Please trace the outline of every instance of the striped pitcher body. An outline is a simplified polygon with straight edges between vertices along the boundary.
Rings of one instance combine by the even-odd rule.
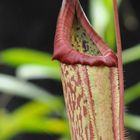
[[[101,67],[93,66],[73,65],[61,64],[61,68],[62,74],[61,73],[64,94],[67,111],[68,114],[69,122],[71,129],[72,140],[120,140],[119,129],[120,125],[119,120],[119,96],[118,77],[118,73],[117,68],[114,67],[110,68],[103,66]]]
[[[64,94],[65,101],[69,122],[71,133],[71,139],[74,140],[124,140],[123,127],[123,114],[122,99],[120,95],[119,68],[118,70],[118,59],[116,55],[109,47],[105,42],[96,32],[91,26],[85,15],[81,6],[78,0],[63,0],[62,7],[58,19],[54,44],[54,50],[53,59],[59,60],[61,65],[61,76]]]

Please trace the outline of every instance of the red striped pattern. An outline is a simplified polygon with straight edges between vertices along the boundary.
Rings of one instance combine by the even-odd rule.
[[[117,68],[98,67],[94,67],[79,65],[73,65],[61,64],[62,77],[62,81],[65,99],[66,106],[69,119],[69,124],[70,124],[72,140],[121,140],[120,137],[120,131],[119,126],[120,128],[119,107],[119,91],[118,82],[115,80],[118,80],[118,73]],[[92,80],[95,79],[95,81]]]

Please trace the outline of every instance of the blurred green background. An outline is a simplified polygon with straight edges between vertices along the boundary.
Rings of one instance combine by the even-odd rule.
[[[61,0],[55,1],[56,0],[48,1],[43,0],[39,1],[19,1],[15,0],[11,1],[6,0],[0,2],[0,19],[1,23],[0,24],[0,140],[44,140],[70,140],[70,136],[64,102],[60,78],[59,63],[51,60],[53,48],[53,40],[58,12],[61,4]],[[140,49],[139,32],[140,28],[139,24],[140,18],[137,12],[137,5],[136,1],[132,3],[132,0],[120,0],[119,3],[120,21],[123,49],[123,57],[125,81],[125,98],[126,112],[125,116],[126,136],[132,140],[140,140],[140,111],[139,107],[140,103],[139,96],[140,98],[140,80],[139,71]],[[116,51],[116,47],[113,17],[112,4],[112,0],[81,0],[82,5],[86,13],[95,29],[106,41],[114,51]]]

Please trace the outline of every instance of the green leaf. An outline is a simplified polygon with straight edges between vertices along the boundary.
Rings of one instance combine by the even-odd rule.
[[[99,34],[104,35],[104,30],[105,30],[108,23],[110,19],[110,14],[113,14],[108,12],[111,10],[107,7],[106,6],[103,1],[104,0],[90,0],[89,6],[89,10],[91,22],[92,23]]]
[[[115,30],[114,21],[113,8],[113,4],[111,0],[90,0],[89,3],[89,13],[92,25],[93,25],[96,30],[106,41],[113,50],[117,49],[114,47],[116,46],[115,43]],[[120,5],[121,1],[122,0],[118,0],[118,5]]]
[[[113,16],[113,9],[112,2],[109,0],[90,0],[89,2],[90,12],[89,10],[91,22],[94,27],[99,34],[104,38],[111,48],[115,49],[115,35],[114,26],[114,22],[111,21],[114,21]]]
[[[125,103],[126,105],[132,102],[140,97],[140,83],[137,83],[137,84],[125,90],[125,97],[124,100],[125,98]]]
[[[23,105],[18,108],[16,108],[16,109],[12,114],[11,112],[11,116],[15,116],[13,117],[16,118],[18,120],[19,118],[19,121],[22,116],[26,122],[26,119],[34,117],[38,117],[42,115],[46,115],[53,112],[53,111],[58,112],[61,112],[61,116],[62,114],[62,109],[65,109],[63,108],[64,106],[62,102],[61,105],[61,106],[57,104],[54,103],[53,108],[49,106],[47,102],[46,103],[33,101],[31,101]],[[58,110],[59,108],[59,111]]]
[[[9,114],[5,113],[2,111],[1,113],[3,117],[0,118],[0,139],[5,140],[12,138],[14,136],[19,133],[23,132],[40,133],[57,134],[64,135],[69,134],[68,124],[67,121],[60,119],[52,118],[48,117],[48,115],[47,114],[52,112],[54,110],[50,111],[50,109],[47,104],[43,103],[35,102],[29,102],[31,103],[27,103],[17,109],[13,112]],[[55,108],[55,111],[60,112],[63,110],[56,105]]]
[[[21,65],[21,66],[17,68],[16,73],[17,77],[19,77],[19,78],[28,80],[29,79],[41,79],[48,78],[56,80],[60,80],[60,73],[59,69],[55,69],[52,67],[45,66],[39,65],[33,65],[29,64],[27,65]]]
[[[131,62],[140,60],[140,44],[137,45],[131,48],[127,49],[123,51],[123,63],[126,64],[130,63]]]
[[[35,86],[35,85],[28,82],[26,82],[22,80],[15,78],[14,77],[2,74],[0,74],[0,91],[7,94],[20,96],[23,97],[36,100],[38,101],[45,102],[52,104],[52,100],[53,101],[59,102],[59,98],[55,97],[48,92],[37,86]]]
[[[51,55],[43,52],[36,51],[31,49],[21,48],[11,48],[13,49],[8,49],[0,52],[0,61],[3,63],[11,65],[17,66],[25,64],[34,64],[45,65],[49,67],[53,67],[58,68],[58,63],[56,61],[52,61],[52,59]]]
[[[30,133],[43,133],[50,134],[63,135],[67,135],[65,134],[69,135],[69,131],[68,124],[66,121],[58,119],[49,118],[45,117],[47,118],[42,119],[44,118],[30,118],[27,120],[23,122],[19,121],[21,122],[14,122],[13,118],[10,122],[10,119],[8,122],[4,121],[5,125],[2,129],[1,127],[0,138],[2,140],[9,140],[15,136],[16,135],[23,132]]]
[[[130,128],[128,129],[132,129],[136,131],[140,131],[140,116],[133,115],[126,113],[125,116],[125,127]]]
[[[57,134],[62,134],[60,135],[68,134],[69,130],[68,128],[68,124],[67,121],[58,119],[50,118],[43,118],[41,119],[35,119],[29,120],[24,123],[23,130],[27,132],[42,133]]]

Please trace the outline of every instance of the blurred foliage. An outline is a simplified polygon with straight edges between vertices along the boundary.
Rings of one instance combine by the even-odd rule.
[[[140,131],[140,117],[135,115],[130,114],[126,114],[125,117],[125,126],[130,129],[133,129],[137,131]]]
[[[7,112],[6,108],[1,106],[0,111],[0,140],[9,140],[17,134],[22,132],[41,133],[53,134],[57,134],[61,136],[60,140],[66,140],[70,139],[70,136],[66,116],[65,109],[63,101],[61,97],[57,97],[50,93],[46,90],[28,81],[32,79],[42,79],[46,78],[56,80],[60,80],[60,75],[59,66],[57,62],[51,60],[51,55],[46,53],[24,48],[17,47],[9,49],[0,51],[0,63],[6,65],[16,68],[16,75],[15,77],[7,75],[0,73],[0,88],[1,96],[5,96],[10,95],[10,97],[17,96],[30,99],[31,101],[22,105],[11,112]],[[91,20],[94,25],[95,29],[101,34],[111,47],[115,50],[115,39],[113,17],[112,8],[112,4],[110,0],[90,0],[90,14]],[[123,51],[123,60],[124,64],[132,63],[132,62],[140,60],[140,46],[139,44],[129,49]],[[125,104],[129,105],[128,104],[140,97],[140,85],[139,83],[125,90]],[[129,114],[125,114],[125,126],[135,130],[140,131],[140,117]]]
[[[0,74],[0,91],[4,92],[5,93],[14,95],[19,96],[25,97],[30,99],[34,99],[40,101],[50,103],[52,104],[51,100],[55,101],[55,100],[57,101],[58,99],[50,94],[46,91],[35,85],[23,80],[16,78],[14,78],[14,77],[2,74]]]
[[[113,9],[112,4],[110,0],[90,0],[89,5],[90,9],[89,13],[91,21],[91,22],[94,26],[96,31],[104,38],[111,48],[115,50],[115,34],[114,25],[113,18],[114,20],[113,11],[112,13]]]
[[[123,51],[123,63],[126,64],[127,64],[134,61],[139,61],[140,59],[140,44],[139,44],[135,46],[133,46],[133,47]]]
[[[48,78],[48,79],[50,78],[56,80],[60,80],[60,73],[58,68],[56,67],[57,68],[42,66],[44,65],[27,64],[25,65],[19,66],[16,71],[17,77],[19,77],[19,78],[28,80],[29,79],[41,79]]]
[[[132,86],[129,88],[125,90],[125,103],[126,105],[134,101],[139,98],[140,98],[140,83],[135,84],[137,85]]]
[[[31,102],[25,104],[17,109],[11,113],[7,113],[3,110],[0,111],[1,116],[0,119],[0,129],[1,127],[0,138],[2,140],[9,139],[16,134],[22,132],[41,133],[48,133],[53,134],[68,135],[68,125],[66,120],[64,119],[50,118],[49,115],[53,113],[52,112],[56,111],[59,115],[61,111],[62,113],[62,108],[55,103],[53,102],[55,101],[51,100],[54,104],[52,104],[51,108],[47,101],[46,103],[38,102],[31,101]],[[56,107],[53,107],[54,106]]]
[[[0,52],[1,59],[1,63],[15,67],[16,67],[16,77],[11,76],[3,74],[0,74],[0,90],[3,94],[2,96],[5,94],[27,98],[32,100],[30,102],[23,105],[11,113],[7,113],[6,109],[1,107],[0,114],[0,139],[4,140],[8,140],[14,136],[18,133],[23,132],[41,133],[58,134],[69,139],[69,133],[68,126],[65,115],[65,110],[63,100],[59,97],[54,96],[50,93],[44,89],[26,80],[34,79],[49,78],[56,80],[60,80],[60,74],[57,62],[51,61],[51,55],[41,52],[23,48],[14,48],[6,50]],[[51,113],[61,117],[60,118],[54,117],[50,117]],[[17,57],[11,57],[15,55]]]
[[[34,50],[22,48],[20,47],[16,47],[18,48],[14,48],[3,51],[0,53],[0,57],[1,63],[3,63],[8,64],[13,66],[17,66],[25,64],[33,64],[44,65],[48,67],[55,68],[53,69],[58,69],[58,63],[55,61],[52,63],[51,55],[49,54],[48,54]]]

